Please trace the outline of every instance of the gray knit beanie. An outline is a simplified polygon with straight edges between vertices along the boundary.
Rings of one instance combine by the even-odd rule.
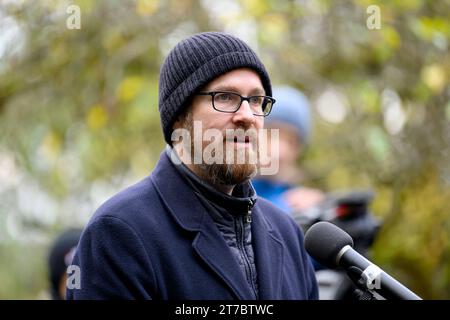
[[[264,66],[253,50],[239,38],[225,33],[217,32],[207,32],[194,35],[178,43],[167,56],[161,68],[159,83],[159,109],[164,136],[167,143],[171,145],[172,126],[176,119],[187,105],[188,99],[203,86],[215,78],[231,70],[247,67],[256,71],[260,76],[266,95],[271,96],[272,90],[269,76]]]

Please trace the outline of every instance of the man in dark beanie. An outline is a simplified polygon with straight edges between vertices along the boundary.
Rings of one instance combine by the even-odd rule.
[[[291,218],[262,198],[258,198],[250,181],[258,168],[259,150],[258,130],[262,130],[264,118],[274,105],[270,79],[264,66],[253,50],[243,41],[231,35],[217,32],[207,32],[194,35],[178,43],[169,54],[162,65],[159,84],[159,108],[162,127],[167,146],[151,175],[140,182],[114,196],[99,208],[84,231],[72,263],[80,268],[81,280],[79,288],[67,290],[69,299],[227,299],[316,299],[318,295],[314,272],[303,245],[303,235]]]

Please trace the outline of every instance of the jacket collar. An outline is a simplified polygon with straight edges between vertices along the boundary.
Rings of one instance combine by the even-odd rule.
[[[162,201],[174,219],[183,229],[194,232],[198,232],[193,241],[192,246],[202,260],[207,263],[210,267],[228,286],[238,299],[249,299],[253,296],[235,258],[232,254],[214,222],[193,191],[174,166],[167,154],[163,152],[158,163],[151,176],[152,181]],[[275,299],[279,296],[282,272],[283,256],[283,244],[276,236],[260,210],[255,206],[253,211],[252,234],[254,239],[255,261],[258,274],[258,280],[261,299]]]

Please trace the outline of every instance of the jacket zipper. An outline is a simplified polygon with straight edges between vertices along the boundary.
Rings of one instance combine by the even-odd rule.
[[[247,223],[251,223],[252,219],[251,215],[252,213],[251,211],[253,206],[253,202],[250,198],[249,201],[247,208],[246,221]]]
[[[246,275],[250,282],[250,284],[256,298],[258,300],[258,295],[253,279],[253,273],[249,259],[245,250],[245,232],[244,219],[238,218],[236,222],[237,222],[236,226],[237,228],[236,232],[237,238],[237,243],[239,251],[241,254],[244,261],[244,268],[246,271]],[[246,223],[251,223],[251,211],[253,204],[252,200],[249,200],[248,209],[247,214],[245,218]]]

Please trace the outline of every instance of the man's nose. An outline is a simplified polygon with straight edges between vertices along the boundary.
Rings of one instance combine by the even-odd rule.
[[[239,109],[234,115],[233,120],[236,122],[243,122],[247,124],[254,123],[255,121],[255,116],[248,102],[249,101],[243,101]]]

